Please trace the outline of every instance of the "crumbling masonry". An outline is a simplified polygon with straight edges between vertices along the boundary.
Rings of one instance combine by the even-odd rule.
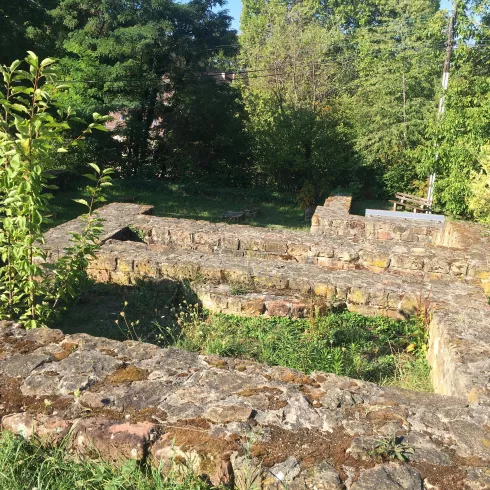
[[[150,206],[114,203],[99,210],[106,223],[101,250],[90,266],[90,276],[99,281],[129,285],[140,279],[187,281],[207,309],[234,314],[305,317],[334,301],[344,303],[350,311],[404,318],[429,308],[429,360],[436,395],[422,394],[319,373],[306,376],[287,369],[266,367],[252,362],[207,357],[133,342],[119,342],[82,335],[65,336],[59,331],[29,331],[7,324],[0,331],[0,412],[4,426],[27,434],[35,431],[55,439],[72,430],[74,449],[82,451],[90,442],[109,455],[168,461],[177,453],[180,463],[208,476],[213,483],[239,481],[244,472],[255,471],[265,488],[316,489],[490,489],[490,307],[486,296],[490,293],[490,239],[479,225],[455,222],[437,223],[350,216],[350,197],[331,197],[314,212],[311,233],[155,217]],[[404,437],[415,451],[406,464],[375,461],[368,453],[378,439],[394,433]],[[75,219],[45,234],[51,260],[56,260],[68,243],[70,232],[79,230],[82,222]],[[244,449],[252,433],[252,455]],[[51,404],[42,406],[47,396]],[[78,399],[72,393],[82,390]]]

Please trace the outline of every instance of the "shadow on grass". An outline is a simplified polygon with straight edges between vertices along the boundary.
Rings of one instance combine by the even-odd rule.
[[[84,333],[94,336],[99,336],[121,341],[128,340],[135,340],[156,343],[161,343],[164,333],[159,325],[166,324],[174,325],[177,310],[181,304],[198,304],[197,298],[187,283],[163,280],[157,282],[141,281],[133,286],[124,286],[112,284],[93,283],[83,295],[64,312],[58,321],[53,327],[58,328],[66,334]]]

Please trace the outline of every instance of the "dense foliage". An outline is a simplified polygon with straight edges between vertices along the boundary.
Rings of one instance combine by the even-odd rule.
[[[68,157],[50,159],[52,167],[80,167],[87,161],[118,168],[122,177],[155,178],[170,181],[205,181],[236,186],[265,185],[297,195],[300,206],[308,207],[339,186],[367,198],[385,198],[398,191],[426,194],[428,175],[436,171],[436,206],[443,212],[486,219],[474,206],[471,178],[482,170],[481,149],[489,141],[489,78],[488,58],[490,25],[488,0],[458,0],[449,88],[445,95],[440,89],[450,17],[437,0],[304,1],[274,0],[244,0],[240,35],[230,28],[230,19],[220,0],[192,0],[186,3],[164,0],[50,0],[46,2],[23,2],[19,9],[10,2],[0,2],[0,39],[2,56],[14,56],[28,48],[60,58],[64,79],[69,88],[63,99],[82,119],[95,112],[115,115],[117,140],[110,134],[92,135],[79,150]],[[445,113],[437,116],[440,95],[445,96]],[[222,81],[226,73],[235,73],[233,84]]]
[[[425,360],[425,330],[420,320],[398,321],[382,317],[365,317],[351,312],[331,313],[316,319],[302,320],[287,318],[242,318],[229,315],[212,315],[205,319],[193,305],[185,305],[179,310],[177,322],[180,331],[170,337],[171,341],[187,349],[229,357],[251,359],[272,365],[284,366],[305,372],[322,371],[380,383],[397,384],[423,391],[432,389],[428,377],[430,370]]]

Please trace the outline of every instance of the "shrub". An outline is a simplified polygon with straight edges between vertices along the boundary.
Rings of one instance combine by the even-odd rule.
[[[22,62],[17,60],[10,67],[0,66],[0,72],[3,77],[3,89],[0,93],[0,104],[2,111],[0,118],[0,215],[2,219],[0,227],[0,318],[20,320],[28,328],[46,324],[62,299],[74,296],[77,292],[89,256],[95,251],[97,238],[102,230],[100,222],[93,212],[95,203],[101,200],[100,191],[105,186],[110,185],[110,170],[101,171],[96,164],[91,164],[97,175],[88,176],[95,183],[90,188],[91,202],[80,200],[89,210],[84,219],[86,224],[82,233],[73,235],[74,242],[59,263],[49,270],[45,265],[47,253],[43,246],[43,229],[49,218],[50,185],[45,171],[54,153],[64,153],[68,151],[63,145],[63,135],[71,131],[68,122],[72,118],[69,110],[65,111],[56,103],[56,97],[65,87],[56,83],[57,75],[53,65],[57,62],[50,58],[40,61],[34,53],[28,51],[26,70],[20,69]],[[102,117],[94,113],[94,120],[70,145],[75,145],[94,129],[105,130]]]

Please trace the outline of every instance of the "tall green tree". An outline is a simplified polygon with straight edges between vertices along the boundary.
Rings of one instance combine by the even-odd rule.
[[[16,1],[6,0],[0,0],[0,64],[10,63],[13,59],[23,58],[27,50],[34,50],[41,55],[53,52],[53,41],[52,19],[49,13],[51,9],[55,8],[59,0],[20,0]]]
[[[383,186],[389,195],[398,191],[417,192],[418,179],[416,163],[411,152],[418,145],[423,144],[428,122],[437,111],[437,87],[441,74],[441,67],[444,55],[444,27],[447,19],[434,2],[425,0],[385,2],[370,24],[354,30],[350,40],[351,52],[355,53],[355,77],[348,83],[348,90],[341,93],[342,103],[353,126],[353,143],[364,165],[375,170],[382,179]]]
[[[156,159],[159,167],[164,166],[160,160],[166,155],[158,152],[164,131],[169,132],[167,121],[162,121],[169,113],[181,110],[177,102],[186,99],[178,96],[181,91],[186,91],[200,81],[197,74],[222,68],[223,56],[235,52],[236,32],[230,29],[230,18],[225,11],[214,12],[217,0],[193,0],[186,4],[165,0],[142,1],[138,0],[63,0],[53,13],[63,33],[60,38],[60,48],[64,53],[62,63],[67,77],[73,84],[75,91],[71,98],[72,105],[84,111],[121,112],[124,118],[121,133],[123,137],[123,152],[126,156],[126,170],[132,174],[154,166]]]
[[[426,143],[420,145],[415,153],[420,173],[436,172],[437,176],[435,191],[436,203],[440,209],[456,215],[469,216],[471,212],[469,205],[472,199],[472,193],[470,185],[472,175],[479,172],[482,167],[480,155],[483,146],[488,144],[490,137],[490,70],[488,62],[490,54],[490,2],[486,1],[473,2],[459,0],[458,7],[454,52],[452,56],[451,71],[447,93],[443,94],[445,110],[441,117],[432,117],[427,129]]]
[[[322,8],[321,2],[314,0],[296,3],[281,0],[261,1],[246,0],[243,4],[241,46],[241,62],[249,71],[249,77],[243,85],[244,96],[249,116],[248,130],[252,137],[256,171],[261,181],[302,192],[303,198],[308,189],[311,195],[306,201],[312,203],[319,195],[339,185],[347,185],[354,173],[355,161],[347,140],[349,126],[343,123],[335,98],[335,93],[342,77],[342,62],[334,54],[339,51],[336,45],[341,37],[340,29],[326,27],[318,15]]]

